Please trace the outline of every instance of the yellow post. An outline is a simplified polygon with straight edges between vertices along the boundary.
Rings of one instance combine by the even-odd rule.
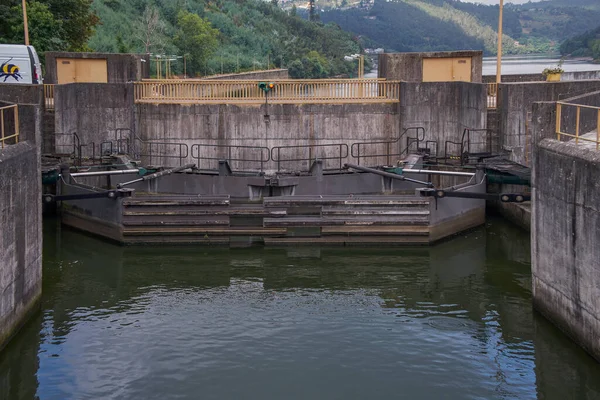
[[[498,43],[497,66],[497,73],[496,82],[499,83],[501,82],[501,70],[502,48],[502,38],[503,16],[503,0],[500,0],[499,7],[499,15],[498,38]]]
[[[15,133],[15,143],[18,143],[20,130],[19,127],[19,120],[18,105],[15,105],[14,108],[14,113]]]
[[[577,107],[576,116],[576,143],[577,145],[579,140],[580,122],[580,113],[581,109],[578,105]]]
[[[598,110],[597,121],[597,128],[596,145],[596,150],[599,150],[600,148],[600,109]]]
[[[24,22],[24,28],[25,44],[28,45],[29,45],[29,40],[28,23],[26,7],[26,1],[24,0],[22,0],[22,6]]]
[[[561,121],[562,104],[558,103],[557,103],[556,122],[556,126],[557,140],[560,141],[561,137],[560,133]]]
[[[4,148],[4,110],[0,108],[0,138],[1,148]]]

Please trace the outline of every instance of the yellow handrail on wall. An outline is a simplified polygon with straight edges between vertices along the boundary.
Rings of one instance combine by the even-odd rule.
[[[492,109],[493,109],[497,108],[497,104],[498,84],[496,83],[488,83],[487,86],[487,108]]]
[[[54,84],[45,84],[43,85],[44,91],[45,109],[48,110],[53,110],[54,108]]]
[[[364,102],[387,103],[399,102],[400,90],[400,82],[375,79],[325,79],[323,80],[272,80],[275,85],[268,93],[267,98],[269,103],[287,104],[292,103],[360,103]],[[237,80],[218,81],[210,80],[155,80],[135,83],[135,102],[161,104],[220,103],[224,102],[237,104],[260,103],[265,102],[265,92],[258,87],[259,81]]]
[[[556,128],[557,140],[561,141],[562,137],[570,138],[574,138],[577,145],[581,141],[595,143],[596,150],[600,150],[600,107],[581,105],[561,102],[557,102],[556,117]],[[596,138],[592,139],[581,136],[582,115],[582,110],[592,110],[592,112],[596,118],[595,124],[596,130]],[[562,132],[563,123],[563,119],[565,112],[573,108],[575,109],[575,133]]]
[[[0,107],[0,143],[1,149],[8,145],[18,143],[19,137],[19,122],[18,105],[12,105],[8,106]]]

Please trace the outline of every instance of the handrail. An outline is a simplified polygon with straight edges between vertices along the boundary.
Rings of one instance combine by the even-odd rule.
[[[271,148],[271,160],[277,163],[277,170],[281,172],[281,163],[284,162],[308,161],[310,163],[314,160],[329,160],[333,159],[339,161],[339,169],[341,170],[343,166],[343,160],[349,156],[348,145],[343,143],[337,143],[335,144],[324,144],[302,145],[278,146]],[[282,150],[297,150],[299,149],[308,150],[308,156],[297,157],[293,155],[289,158],[286,158],[284,153],[284,159],[281,154]],[[323,149],[327,150],[328,148],[333,149],[337,149],[339,153],[337,156],[318,156],[316,150],[319,149]]]
[[[210,144],[193,144],[191,147],[191,158],[198,160],[197,165],[199,169],[201,160],[210,160],[217,161],[226,159],[230,165],[235,161],[253,163],[260,163],[260,170],[263,171],[265,165],[270,159],[270,148],[259,146],[228,145]],[[239,155],[240,151],[253,154],[260,153],[260,158],[249,158]],[[202,149],[212,149],[216,151],[217,155],[214,156],[200,154]],[[228,156],[219,155],[219,149],[224,149],[227,155]]]
[[[596,150],[600,150],[600,107],[591,106],[562,102],[557,102],[556,117],[556,128],[557,140],[561,141],[562,137],[573,138],[575,139],[575,143],[578,144],[580,140],[586,142],[595,143]],[[582,118],[581,113],[582,109],[595,111],[596,121],[595,120],[596,138],[593,139],[582,137],[581,132]],[[575,132],[574,134],[561,131],[564,107],[576,107],[575,116]],[[589,123],[590,117],[584,120],[584,124],[590,128],[593,124]],[[589,122],[586,125],[585,122]]]
[[[54,110],[55,106],[54,97],[54,90],[55,84],[43,84],[44,100],[44,106],[46,110]]]
[[[497,107],[498,91],[498,84],[496,83],[488,83],[487,86],[487,108],[490,109],[496,109]]]
[[[260,89],[256,80],[224,81],[205,80],[189,81],[174,81],[168,80],[154,81],[144,81],[134,83],[135,103],[165,104],[199,104],[222,103],[261,104],[266,102],[280,104],[309,103],[352,103],[361,102],[392,103],[399,102],[400,90],[400,82],[375,79],[352,80],[348,79],[333,79],[329,80],[274,80],[275,86],[267,93]]]
[[[413,143],[417,143],[417,148],[420,141],[425,141],[425,131],[424,127],[409,127],[404,129],[398,138],[388,141],[378,141],[356,142],[351,144],[351,156],[356,159],[359,166],[361,159],[385,157],[387,158],[387,164],[390,165],[392,156],[396,157],[400,157],[408,153],[410,145]],[[361,153],[361,148],[367,145],[385,145],[387,150],[385,154],[373,154],[365,155]],[[395,144],[399,144],[401,140],[408,132],[413,130],[416,131],[417,136],[416,138],[407,136],[407,144],[405,149],[396,153],[391,153],[391,146]],[[419,133],[422,133],[422,138],[419,137]]]
[[[3,149],[5,145],[16,144],[19,142],[19,136],[20,132],[19,119],[18,105],[14,104],[8,106],[0,107],[0,145]],[[10,111],[12,111],[12,118],[8,117],[7,119],[6,115],[10,115]],[[7,130],[11,130],[12,134],[7,135]],[[14,143],[8,143],[11,138]]]

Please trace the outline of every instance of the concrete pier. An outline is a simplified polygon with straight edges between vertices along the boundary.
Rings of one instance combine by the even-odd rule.
[[[543,139],[536,145],[534,156],[532,231],[532,265],[534,306],[600,362],[600,246],[600,210],[598,206],[600,202],[600,153],[569,142],[561,142],[551,139]]]
[[[8,146],[0,150],[0,225],[1,229],[0,240],[0,351],[36,309],[41,295],[42,287],[42,258],[41,203],[40,199],[41,185],[37,148],[28,141]]]

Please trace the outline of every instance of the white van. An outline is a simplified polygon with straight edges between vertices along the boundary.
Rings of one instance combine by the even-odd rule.
[[[41,65],[37,54],[33,46],[6,44],[0,44],[0,84],[5,83],[43,84]]]

